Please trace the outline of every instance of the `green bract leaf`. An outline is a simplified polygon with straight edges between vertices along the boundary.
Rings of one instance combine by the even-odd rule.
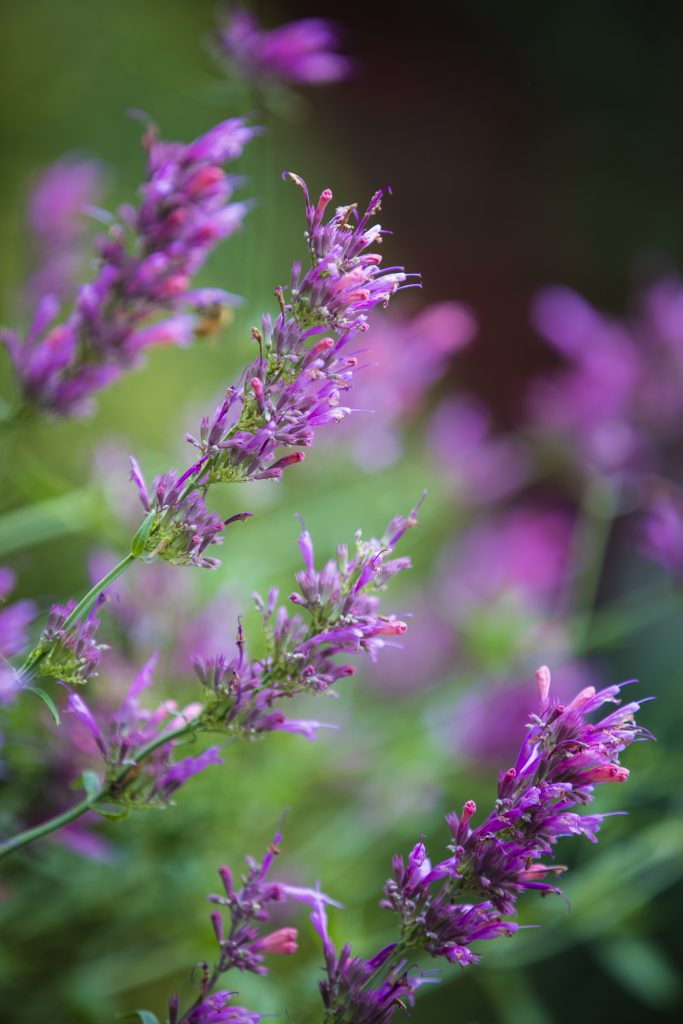
[[[25,688],[39,697],[48,708],[55,722],[55,724],[59,726],[61,722],[60,716],[54,702],[48,693],[41,688],[33,686],[29,686]]]

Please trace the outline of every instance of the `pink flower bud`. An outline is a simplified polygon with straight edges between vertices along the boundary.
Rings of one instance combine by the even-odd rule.
[[[278,930],[264,937],[253,945],[253,949],[256,951],[280,955],[291,955],[297,952],[297,945],[298,933],[296,929],[287,927]]]
[[[540,696],[541,709],[544,710],[548,707],[549,694],[551,682],[551,676],[550,669],[544,665],[537,670],[536,677],[538,687]]]
[[[609,763],[604,765],[596,767],[584,773],[583,780],[587,783],[618,782],[625,782],[629,776],[629,770],[619,764]]]

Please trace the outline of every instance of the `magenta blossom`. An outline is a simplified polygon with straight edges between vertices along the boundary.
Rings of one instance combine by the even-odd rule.
[[[26,284],[25,291],[29,303],[35,304],[44,296],[50,294],[61,300],[71,298],[76,290],[78,275],[83,263],[87,229],[86,217],[100,201],[103,187],[103,171],[99,162],[70,156],[61,159],[49,166],[32,186],[27,207],[27,217],[34,258],[37,268]]]
[[[443,302],[428,307],[410,319],[402,320],[386,315],[376,315],[367,337],[368,348],[359,354],[364,367],[354,391],[354,404],[360,414],[352,419],[350,439],[353,443],[355,459],[361,467],[371,470],[392,463],[401,454],[403,435],[407,426],[414,422],[424,407],[428,391],[445,372],[452,357],[468,345],[477,333],[477,321],[470,309],[456,302]]]
[[[241,8],[227,8],[220,12],[220,24],[214,40],[219,56],[227,58],[245,79],[261,86],[276,84],[323,84],[342,80],[350,74],[352,65],[349,59],[334,52],[339,42],[338,33],[330,21],[319,18],[304,19],[285,24],[270,31],[263,29],[259,20],[255,15]]]

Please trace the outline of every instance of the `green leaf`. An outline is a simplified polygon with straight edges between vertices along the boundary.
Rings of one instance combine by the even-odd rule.
[[[93,804],[91,809],[106,819],[112,821],[124,820],[130,814],[129,808],[121,807],[114,805],[103,805]]]
[[[82,784],[87,796],[91,799],[96,798],[100,792],[101,788],[99,778],[95,772],[90,770],[87,770],[82,773]]]
[[[155,1014],[150,1011],[138,1009],[125,1014],[117,1015],[119,1019],[129,1021],[137,1020],[143,1024],[160,1024]]]
[[[156,514],[156,510],[152,509],[147,515],[138,529],[131,542],[131,553],[134,557],[139,558],[144,554],[149,536]]]
[[[57,708],[49,694],[41,688],[32,686],[29,686],[25,688],[39,697],[48,708],[57,726],[61,725],[61,720]]]

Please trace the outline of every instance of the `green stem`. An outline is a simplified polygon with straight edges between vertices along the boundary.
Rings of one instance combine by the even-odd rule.
[[[39,825],[21,832],[0,845],[0,859],[54,832],[77,819],[90,810],[100,801],[114,795],[117,788],[130,772],[131,765],[127,765],[118,772],[116,776],[97,791],[67,810]],[[143,762],[160,747],[173,740],[197,731],[197,723],[190,722],[170,732],[161,734],[137,751],[134,760],[136,765]]]
[[[99,597],[137,558],[131,552],[94,585],[80,601],[65,621],[64,627],[68,629],[80,619],[85,617],[95,605]]]
[[[219,968],[215,966],[206,986],[191,1006],[185,1012],[179,1020],[177,1024],[184,1024],[195,1009],[199,1007],[208,995],[210,995],[221,975]]]
[[[590,482],[586,489],[582,503],[576,547],[576,563],[580,567],[577,585],[577,605],[580,613],[575,620],[575,644],[578,649],[585,645],[593,616],[612,530],[618,509],[617,498],[610,483],[599,478]]]

